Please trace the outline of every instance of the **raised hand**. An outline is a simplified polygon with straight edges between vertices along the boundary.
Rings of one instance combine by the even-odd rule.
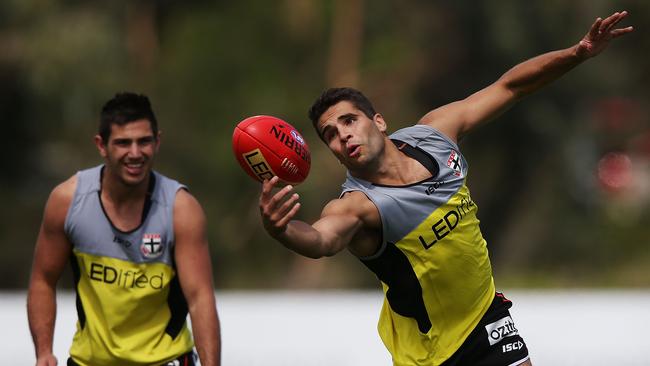
[[[615,28],[616,25],[629,14],[626,10],[621,12],[617,12],[604,19],[600,18],[597,18],[589,31],[578,44],[576,52],[579,57],[588,58],[594,57],[603,51],[608,45],[610,40],[629,33],[633,31],[633,27],[629,26],[624,28]]]

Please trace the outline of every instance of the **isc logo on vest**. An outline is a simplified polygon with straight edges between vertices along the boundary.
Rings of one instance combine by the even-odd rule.
[[[162,289],[164,282],[164,275],[163,273],[147,276],[144,272],[119,269],[93,262],[90,266],[89,273],[89,278],[92,280],[101,282],[125,288],[145,288],[147,287],[158,290]]]

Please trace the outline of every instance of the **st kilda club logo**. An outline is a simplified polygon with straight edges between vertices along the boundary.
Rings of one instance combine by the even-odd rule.
[[[454,172],[453,174],[458,177],[462,177],[462,171],[461,158],[459,153],[454,150],[452,150],[448,158],[446,163],[447,167],[451,168]]]
[[[147,258],[156,258],[160,256],[163,252],[164,247],[161,239],[161,235],[156,233],[148,233],[143,235],[142,242],[140,249],[142,254]]]

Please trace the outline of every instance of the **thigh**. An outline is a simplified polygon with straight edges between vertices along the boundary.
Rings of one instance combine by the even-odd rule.
[[[515,324],[508,309],[512,306],[511,301],[506,299],[501,293],[497,293],[490,307],[479,323],[456,353],[442,365],[447,366],[516,366],[526,362],[529,358],[528,349]]]

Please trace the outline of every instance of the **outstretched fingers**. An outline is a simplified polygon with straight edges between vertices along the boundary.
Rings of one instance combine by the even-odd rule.
[[[285,186],[274,194],[272,194],[272,190],[277,182],[274,177],[268,183],[264,183],[263,188],[262,194],[260,197],[260,207],[265,215],[270,216],[273,211],[275,211],[278,205],[284,198],[287,194],[293,190],[293,187],[290,185]]]
[[[628,11],[624,11],[620,12],[617,12],[605,19],[600,26],[600,32],[603,33],[610,33],[617,24],[628,15]]]
[[[273,194],[273,190],[279,181],[279,177],[275,176],[269,180],[263,180],[262,193],[259,202],[260,208],[263,214],[268,216],[270,215],[269,211],[274,211],[277,205],[288,192],[292,190],[292,186],[288,185],[278,191],[277,193]]]
[[[594,39],[598,36],[601,25],[603,20],[601,19],[603,18],[598,17],[593,24],[589,32],[589,38]]]
[[[633,26],[629,26],[625,28],[621,28],[613,30],[610,33],[613,39],[623,35],[631,32],[634,30]]]
[[[606,33],[612,25],[616,23],[619,17],[620,13],[616,12],[603,20],[600,25],[599,29],[599,33]]]
[[[578,44],[576,50],[576,54],[581,57],[590,58],[599,54],[608,46],[609,42],[613,39],[629,33],[633,31],[633,27],[615,28],[620,21],[628,16],[628,11],[620,11],[622,12],[617,12],[603,19],[601,18],[597,18],[591,27],[589,31]]]
[[[282,206],[278,212],[281,217],[275,224],[277,228],[282,228],[286,226],[289,222],[296,214],[300,208],[300,203],[296,201],[300,198],[298,194],[293,194]]]
[[[273,176],[270,180],[266,179],[262,182],[262,193],[260,197],[260,204],[264,203],[262,202],[268,200],[273,189],[277,183],[278,183],[279,179],[277,176]]]
[[[275,233],[283,231],[287,224],[295,215],[300,207],[300,205],[297,201],[300,196],[296,193],[291,194],[294,186],[288,185],[273,194],[273,189],[279,181],[279,178],[273,177],[272,179],[263,181],[262,192],[260,198],[259,205],[264,224],[266,228]],[[288,198],[285,197],[290,194]]]

